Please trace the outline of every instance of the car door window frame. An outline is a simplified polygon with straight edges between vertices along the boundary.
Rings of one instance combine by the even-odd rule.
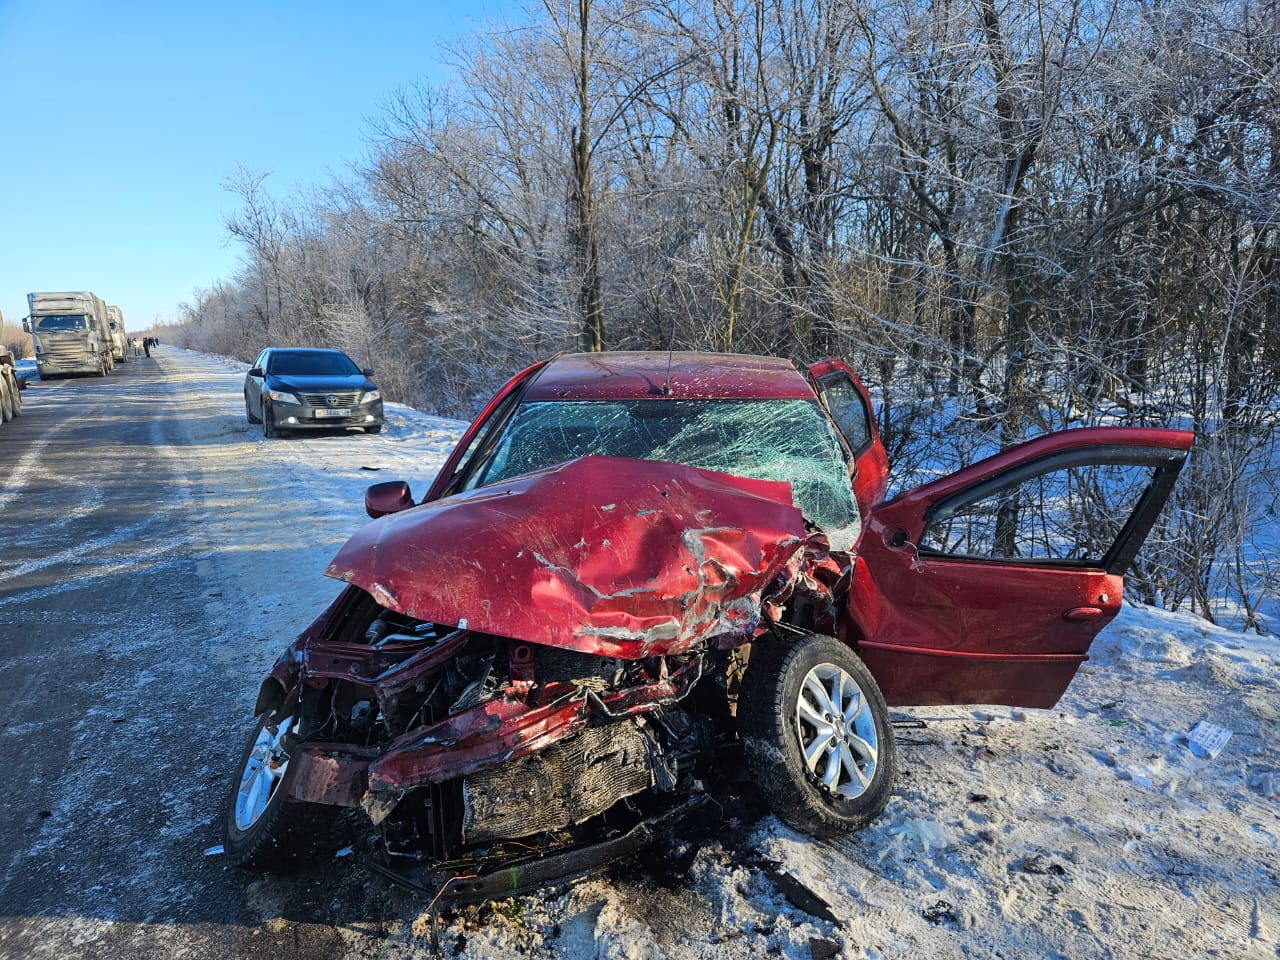
[[[527,388],[527,383],[524,388],[516,391],[504,399],[494,411],[482,429],[474,436],[469,450],[464,453],[457,470],[442,494],[446,496],[466,490],[471,479],[488,460],[497,441],[522,401]]]
[[[522,371],[500,390],[481,414],[481,419],[471,425],[464,433],[461,443],[466,442],[465,449],[454,449],[423,500],[429,502],[458,493],[465,488],[467,481],[494,443],[533,383],[550,361],[542,361]]]
[[[1072,560],[1056,558],[1013,558],[951,553],[922,544],[916,548],[921,557],[999,564],[1031,565],[1102,569],[1109,574],[1122,574],[1131,563],[1164,504],[1185,459],[1185,452],[1157,447],[1132,445],[1107,445],[1062,450],[1019,464],[939,500],[924,516],[921,536],[934,524],[949,519],[971,504],[1014,488],[1037,477],[1072,467],[1106,465],[1110,464],[1152,468],[1153,474],[1115,539],[1100,560]]]
[[[853,379],[846,371],[837,369],[823,374],[815,378],[814,383],[818,395],[825,411],[837,428],[838,433],[855,459],[870,448],[875,439],[870,410],[863,394]],[[849,435],[849,431],[833,409],[828,396],[832,386],[846,387],[852,396],[861,415],[860,428],[861,438],[856,447]]]

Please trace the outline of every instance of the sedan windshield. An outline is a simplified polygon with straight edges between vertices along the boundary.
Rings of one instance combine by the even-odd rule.
[[[35,318],[37,329],[44,331],[67,331],[88,329],[85,315],[54,315],[52,316],[44,316]]]
[[[302,350],[274,353],[270,360],[268,373],[277,376],[351,376],[360,374],[361,370],[343,353],[328,351],[311,351]]]
[[[647,400],[530,402],[520,406],[494,447],[470,478],[467,487],[483,486],[583,456],[597,455],[666,461],[749,478],[791,482],[796,506],[827,534],[833,549],[851,550],[861,527],[845,452],[830,423],[815,403],[803,399],[769,400]]]

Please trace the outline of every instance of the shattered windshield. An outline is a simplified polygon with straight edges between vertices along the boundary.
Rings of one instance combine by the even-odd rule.
[[[831,425],[815,403],[801,399],[771,400],[700,400],[634,399],[615,401],[547,401],[522,404],[492,450],[469,479],[467,488],[487,485],[583,456],[597,455],[666,461],[744,477],[790,482],[796,506],[827,534],[833,549],[851,551],[860,529],[859,513],[854,499],[846,454]]]

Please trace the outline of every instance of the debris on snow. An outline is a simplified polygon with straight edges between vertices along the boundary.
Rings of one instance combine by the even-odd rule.
[[[1201,720],[1186,735],[1188,747],[1197,757],[1215,759],[1225,746],[1232,736],[1232,731]]]
[[[1154,779],[1146,772],[1140,769],[1122,768],[1117,771],[1121,779],[1125,779],[1139,786],[1149,789],[1154,788]]]
[[[1023,858],[1020,865],[1023,872],[1030,874],[1047,875],[1066,877],[1066,871],[1060,864],[1050,861],[1047,855],[1041,851],[1036,851]]]
[[[939,899],[933,905],[926,907],[923,911],[924,918],[933,924],[937,925],[944,922],[959,923],[961,916],[954,905],[945,900]]]
[[[791,905],[817,918],[831,922],[838,922],[837,917],[832,913],[831,906],[827,901],[778,864],[773,864],[767,873],[773,883]]]
[[[933,848],[944,849],[951,845],[951,841],[942,825],[936,821],[914,818],[909,818],[900,826],[891,828],[890,833],[905,844],[916,843],[926,852]]]

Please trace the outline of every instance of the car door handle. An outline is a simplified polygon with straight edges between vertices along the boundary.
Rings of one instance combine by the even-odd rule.
[[[1095,620],[1104,616],[1104,612],[1101,608],[1090,606],[1083,606],[1070,609],[1062,613],[1062,618],[1067,621],[1074,622],[1083,622]]]

